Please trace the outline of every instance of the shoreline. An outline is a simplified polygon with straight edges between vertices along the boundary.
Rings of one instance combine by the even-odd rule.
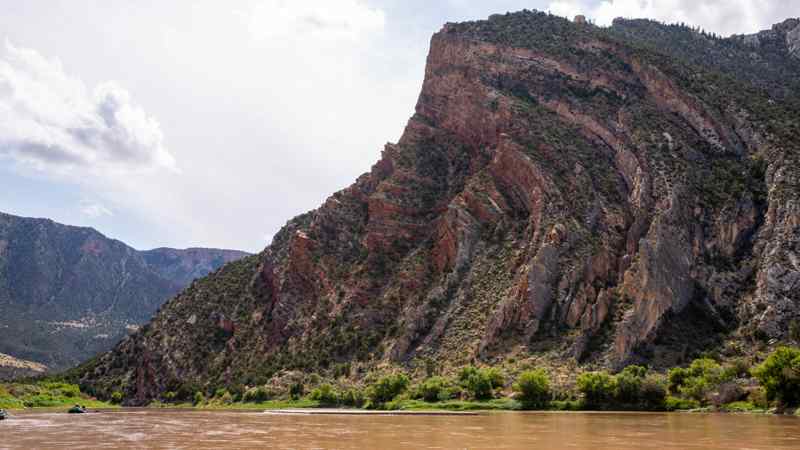
[[[205,407],[183,406],[178,405],[166,406],[116,406],[112,405],[93,408],[89,408],[86,414],[105,413],[131,413],[155,411],[172,412],[225,412],[254,413],[271,415],[337,415],[360,416],[477,416],[500,413],[543,414],[628,414],[633,415],[650,414],[654,415],[663,414],[693,414],[702,415],[709,414],[795,417],[800,418],[798,415],[767,410],[745,411],[736,411],[716,410],[704,408],[689,410],[661,411],[629,410],[563,410],[553,409],[531,410],[507,409],[475,409],[467,411],[454,411],[443,408],[383,410],[377,409],[343,408],[311,406],[306,407],[300,406],[274,407],[275,406],[253,404],[246,407],[223,407],[219,406]],[[28,408],[6,409],[10,413],[47,413],[68,414],[67,409],[60,407],[32,407]]]
[[[414,416],[475,416],[484,415],[493,411],[489,410],[483,411],[456,411],[434,410],[427,411],[403,410],[376,410],[354,409],[324,408],[293,408],[289,409],[269,409],[261,412],[265,414],[284,415],[340,415],[363,416],[397,416],[401,415]]]

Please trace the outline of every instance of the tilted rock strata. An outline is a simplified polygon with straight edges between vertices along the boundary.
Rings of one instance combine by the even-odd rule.
[[[84,384],[102,394],[122,387],[132,403],[142,403],[185,385],[260,384],[280,370],[326,371],[345,361],[362,371],[388,363],[415,366],[425,360],[452,367],[478,360],[493,361],[515,355],[539,355],[556,364],[570,359],[614,368],[636,361],[670,365],[719,343],[720,336],[785,338],[789,322],[798,318],[798,205],[797,124],[774,118],[798,117],[794,97],[776,101],[742,75],[720,76],[716,66],[689,65],[670,53],[662,54],[636,44],[638,29],[605,30],[538,13],[525,12],[447,26],[433,37],[422,90],[414,114],[398,144],[387,144],[378,163],[350,187],[333,195],[318,209],[290,221],[262,254],[235,263],[196,283],[166,305],[147,327],[79,370]],[[747,44],[733,42],[731,49],[750,53]],[[790,60],[770,74],[793,67]]]

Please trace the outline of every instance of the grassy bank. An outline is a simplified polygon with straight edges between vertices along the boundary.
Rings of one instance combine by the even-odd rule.
[[[147,407],[154,408],[179,408],[209,410],[270,410],[293,409],[318,408],[325,406],[316,401],[304,398],[295,400],[271,400],[259,402],[225,402],[213,401],[198,403],[197,404],[189,402],[179,403],[166,403],[159,401],[151,402]]]
[[[800,348],[779,348],[755,368],[744,359],[734,359],[722,362],[709,358],[696,359],[686,367],[677,367],[664,372],[653,371],[645,367],[632,365],[615,374],[604,371],[582,372],[565,384],[554,385],[546,370],[533,368],[512,371],[494,367],[465,367],[454,373],[413,378],[400,370],[369,374],[355,383],[344,375],[333,379],[314,374],[294,373],[292,378],[282,379],[283,383],[258,386],[228,386],[202,391],[168,392],[151,406],[188,407],[211,409],[274,409],[327,407],[387,410],[410,410],[473,411],[477,410],[648,411],[711,411],[739,413],[793,412],[800,402]]]
[[[31,381],[30,382],[0,383],[0,409],[50,408],[68,408],[78,404],[91,408],[109,408],[115,406],[110,403],[95,399],[81,392],[77,385],[52,381]]]

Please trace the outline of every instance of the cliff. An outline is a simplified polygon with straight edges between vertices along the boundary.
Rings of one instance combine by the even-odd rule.
[[[741,37],[720,39],[677,26],[618,20],[610,29],[575,23],[542,13],[526,11],[446,26],[432,37],[424,81],[415,112],[398,143],[386,145],[378,162],[351,186],[331,196],[320,208],[290,221],[261,254],[240,260],[197,282],[166,304],[148,325],[78,371],[83,385],[102,396],[123,389],[129,404],[140,404],[183,387],[263,383],[289,369],[326,374],[347,366],[347,376],[357,378],[377,368],[398,363],[413,369],[431,361],[446,368],[474,362],[521,361],[566,370],[578,364],[618,368],[634,361],[657,365],[677,364],[708,349],[738,355],[751,343],[785,341],[790,323],[800,318],[798,241],[800,221],[798,93],[794,76],[800,69],[791,46],[761,46]],[[681,40],[691,38],[693,47],[688,55]]]

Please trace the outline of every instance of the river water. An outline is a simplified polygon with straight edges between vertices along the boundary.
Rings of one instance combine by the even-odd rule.
[[[298,449],[344,449],[359,448],[384,450],[405,449],[587,449],[595,450],[626,449],[800,449],[800,418],[772,416],[678,413],[657,414],[637,413],[490,413],[475,416],[379,415],[334,415],[278,414],[259,412],[133,409],[74,415],[57,412],[16,412],[11,419],[0,421],[0,449],[77,449],[82,448],[105,449],[152,448],[176,449],[265,448]]]

